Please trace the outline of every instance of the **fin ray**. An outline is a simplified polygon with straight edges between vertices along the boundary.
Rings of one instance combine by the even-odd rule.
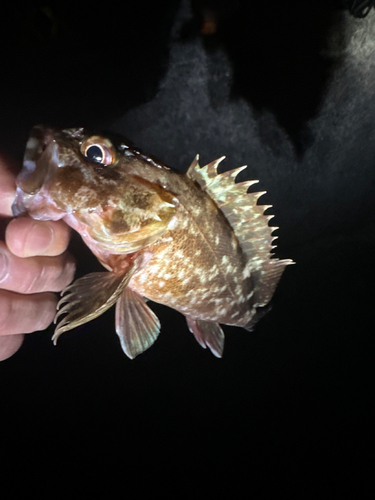
[[[205,167],[201,168],[198,161],[199,159],[199,155],[196,156],[189,168],[187,172],[188,177],[194,181],[198,182],[202,189],[205,189],[206,185],[208,185],[212,179],[214,179],[217,175],[217,168],[221,161],[226,157],[224,156],[206,165]]]
[[[263,267],[262,272],[262,287],[259,288],[257,295],[257,302],[254,307],[263,307],[267,305],[271,299],[275,291],[277,285],[286,266],[295,263],[290,259],[285,259],[281,260],[277,259],[271,259],[266,263],[269,265]]]
[[[123,290],[127,285],[131,278],[135,269],[135,265],[131,265],[123,275],[106,272],[91,273],[80,278],[61,292],[62,297],[58,303],[54,323],[58,323],[52,338],[54,345],[61,334],[85,323],[101,315],[115,303]],[[61,320],[61,315],[66,314]]]
[[[201,320],[197,319],[193,319],[186,317],[187,322],[189,330],[194,336],[199,344],[205,349],[207,345],[211,351],[216,357],[221,358],[223,353],[224,345],[224,333],[222,329],[218,323]]]
[[[146,350],[154,343],[160,332],[160,321],[141,296],[129,288],[125,288],[116,305],[116,332],[119,337],[122,348],[125,354],[132,359]]]

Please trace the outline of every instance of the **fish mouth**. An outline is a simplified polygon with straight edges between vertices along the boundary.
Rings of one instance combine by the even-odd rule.
[[[25,215],[27,214],[27,207],[26,209],[24,198],[25,195],[18,187],[16,191],[16,196],[13,202],[11,207],[13,216],[15,217]]]
[[[39,125],[32,128],[26,147],[23,163],[23,167],[17,179],[17,186],[25,193],[31,195],[36,194],[42,186],[46,176],[51,155],[49,151],[51,143],[53,142],[53,133],[51,129],[46,128],[41,125]]]
[[[53,130],[38,124],[32,129],[27,143],[23,161],[23,167],[16,180],[17,187],[15,200],[12,205],[12,211],[14,216],[30,214],[34,218],[45,220],[49,220],[52,218],[41,212],[46,205],[46,201],[47,193],[45,187],[52,169],[57,165],[57,146]],[[63,217],[59,211],[59,214],[54,214],[54,219]]]
[[[33,127],[30,133],[28,141],[26,147],[24,158],[24,165],[25,167],[30,160],[32,162],[37,160],[41,155],[52,138],[52,131],[48,129],[42,125],[38,125]]]
[[[48,167],[48,161],[40,161],[49,144],[52,142],[52,131],[41,125],[33,126],[27,143],[23,161],[23,167],[16,180],[17,189],[16,192],[16,197],[12,205],[12,211],[14,216],[26,215],[27,211],[28,201],[39,192],[44,182]]]

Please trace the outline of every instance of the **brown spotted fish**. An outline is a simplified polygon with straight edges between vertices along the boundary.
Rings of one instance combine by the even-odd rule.
[[[223,157],[200,169],[197,156],[185,174],[180,174],[142,154],[121,139],[111,139],[98,135],[90,135],[82,128],[55,130],[39,126],[34,128],[27,144],[23,168],[17,179],[17,193],[13,208],[15,216],[25,213],[38,220],[62,220],[75,229],[108,272],[96,272],[80,278],[63,291],[55,320],[58,324],[53,337],[55,343],[61,334],[95,318],[116,303],[116,330],[125,353],[132,359],[151,346],[159,335],[160,321],[146,303],[150,300],[169,306],[185,315],[189,329],[202,347],[208,346],[216,357],[223,354],[224,334],[220,324],[233,325],[250,329],[258,318],[259,310],[268,304],[285,267],[292,260],[279,260],[271,255],[274,228],[267,224],[272,217],[263,213],[270,206],[258,206],[257,201],[264,192],[247,193],[248,187],[259,181],[234,182],[244,167],[218,174],[217,168]]]

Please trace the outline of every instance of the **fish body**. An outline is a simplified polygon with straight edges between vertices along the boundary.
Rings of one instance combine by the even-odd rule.
[[[256,204],[262,193],[247,193],[248,187],[258,181],[235,182],[236,175],[246,167],[218,174],[217,168],[222,158],[200,168],[197,156],[185,175],[180,174],[144,155],[121,139],[111,140],[106,137],[89,134],[82,128],[57,131],[39,126],[34,128],[27,144],[23,168],[17,179],[17,196],[12,208],[16,215],[26,212],[38,220],[63,219],[77,231],[108,272],[91,274],[79,279],[65,290],[59,303],[54,341],[63,333],[96,317],[116,303],[116,330],[125,353],[132,358],[151,346],[160,332],[160,322],[146,302],[150,300],[169,306],[185,315],[190,330],[202,347],[208,346],[217,357],[222,355],[225,336],[219,324],[234,325],[250,329],[256,321],[259,309],[267,305],[286,265],[291,264],[292,260],[278,260],[271,254],[274,229],[267,224],[272,216],[263,214],[268,207]]]

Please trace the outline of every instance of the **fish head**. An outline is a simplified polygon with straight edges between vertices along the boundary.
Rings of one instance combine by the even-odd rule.
[[[17,178],[17,195],[12,207],[14,215],[28,214],[36,220],[64,220],[87,240],[101,249],[113,253],[131,253],[151,244],[164,234],[176,212],[177,200],[171,191],[167,189],[161,179],[168,175],[169,169],[146,157],[123,141],[88,133],[84,128],[76,128],[57,130],[40,126],[35,126],[27,143],[22,170]]]

